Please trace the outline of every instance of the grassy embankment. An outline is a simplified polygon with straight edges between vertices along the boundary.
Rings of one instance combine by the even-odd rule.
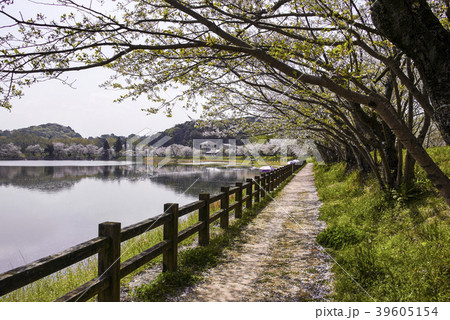
[[[191,248],[198,238],[194,235],[179,244],[179,270],[173,273],[169,272],[159,275],[157,279],[148,285],[138,290],[139,299],[149,301],[163,301],[166,296],[174,294],[179,290],[200,280],[202,271],[218,263],[223,250],[228,246],[239,236],[240,232],[270,200],[269,197],[254,205],[252,210],[244,210],[242,219],[236,220],[230,220],[230,226],[226,233],[218,227],[218,220],[211,225],[210,231],[212,235],[210,246]],[[0,298],[0,302],[27,301],[52,301],[97,276],[97,259],[93,257],[33,283],[17,290]],[[130,240],[122,244],[122,262],[136,255],[161,241],[163,237],[162,227],[160,227]],[[134,276],[143,270],[157,264],[162,263],[162,257],[160,256],[121,280],[121,286],[126,286]],[[179,230],[183,230],[198,221],[198,211],[179,222]],[[220,209],[220,201],[211,206],[211,214]],[[279,191],[291,178],[288,178],[277,191],[271,192],[271,197],[275,196]],[[229,201],[234,201],[232,196]],[[243,195],[245,196],[245,189]]]
[[[255,159],[253,165],[249,157],[242,156],[238,156],[232,160],[227,157],[202,156],[200,162],[196,161],[191,157],[181,158],[183,157],[171,157],[169,161],[165,165],[175,165],[179,164],[186,165],[200,165],[203,163],[208,166],[214,165],[214,162],[218,166],[225,166],[229,167],[231,163],[235,160],[235,165],[231,165],[232,168],[234,166],[239,167],[250,167],[254,166],[259,167],[267,165],[278,166],[282,166],[286,165],[286,161],[292,160],[295,157],[287,157],[285,160],[277,156],[266,156]],[[165,161],[164,157],[154,157],[150,158],[144,158],[144,163],[151,164],[158,166],[160,162]]]
[[[327,228],[318,236],[317,241],[327,248],[338,264],[334,265],[333,270],[335,274],[335,291],[333,299],[337,301],[450,301],[450,235],[449,222],[450,210],[439,196],[421,169],[416,167],[417,181],[415,187],[409,190],[400,189],[382,193],[374,179],[362,179],[357,172],[346,173],[345,164],[337,164],[332,166],[315,166],[315,177],[320,199],[323,203],[320,216],[327,224]],[[448,176],[450,173],[450,147],[428,149],[429,153]]]

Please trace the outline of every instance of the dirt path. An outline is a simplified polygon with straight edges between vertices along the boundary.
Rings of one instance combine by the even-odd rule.
[[[318,208],[320,204],[315,190],[312,168],[312,164],[308,164],[280,193],[275,200],[268,205],[243,232],[243,241],[236,245],[225,253],[225,262],[209,270],[205,275],[206,281],[186,290],[183,294],[173,299],[175,301],[303,301],[308,300],[321,301],[325,300],[330,292],[331,266],[326,256],[314,242],[315,237],[325,226],[323,222],[318,221]]]

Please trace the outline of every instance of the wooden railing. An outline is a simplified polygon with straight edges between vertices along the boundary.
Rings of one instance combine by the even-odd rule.
[[[245,183],[237,183],[232,187],[222,187],[220,193],[213,195],[203,193],[199,195],[199,200],[181,207],[174,203],[165,204],[163,214],[140,222],[121,229],[121,224],[116,222],[104,222],[99,225],[98,237],[77,245],[66,250],[4,273],[0,275],[0,296],[4,295],[97,254],[98,258],[98,276],[54,301],[86,301],[97,295],[97,301],[120,301],[120,280],[129,274],[162,254],[163,258],[163,271],[177,271],[177,256],[178,244],[198,232],[198,241],[200,246],[208,246],[210,238],[210,224],[219,219],[221,228],[228,228],[230,216],[230,212],[234,211],[235,220],[241,218],[244,204],[247,209],[252,208],[253,203],[259,202],[302,166],[298,164],[282,167],[256,177],[252,179],[247,179]],[[156,228],[163,225],[163,241],[121,263],[121,243]],[[179,232],[178,227],[178,219],[197,210],[199,211],[198,222]],[[211,205],[220,201],[220,209],[210,215]],[[230,198],[235,200],[230,204]]]

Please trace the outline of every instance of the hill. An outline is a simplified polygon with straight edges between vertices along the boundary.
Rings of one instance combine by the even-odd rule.
[[[0,136],[8,137],[18,135],[31,135],[35,137],[40,137],[50,139],[56,139],[77,138],[81,138],[81,135],[75,131],[71,127],[67,127],[54,123],[45,124],[19,129],[8,131],[10,130],[0,131]]]
[[[38,144],[43,148],[55,142],[61,142],[69,145],[73,143],[86,145],[92,144],[102,148],[105,138],[112,146],[120,137],[124,143],[127,138],[123,136],[119,137],[114,134],[104,134],[99,137],[94,137],[84,138],[78,133],[70,127],[54,123],[45,124],[12,130],[0,130],[0,145],[4,145],[11,143],[17,146],[24,152],[28,146]],[[194,139],[223,139],[223,143],[228,143],[230,139],[236,139],[237,145],[242,145],[242,139],[245,139],[248,135],[242,131],[229,129],[237,126],[236,122],[224,121],[218,121],[207,125],[204,123],[200,128],[197,121],[194,120],[179,124],[160,133],[173,138],[163,145],[166,147],[172,144],[177,144],[192,147]],[[132,137],[134,135],[129,135],[128,138]],[[251,118],[250,121],[255,121]],[[225,133],[234,131],[232,133]]]
[[[178,144],[188,146],[193,146],[193,139],[224,139],[224,143],[228,143],[228,139],[237,139],[236,144],[242,144],[241,140],[246,138],[249,136],[246,133],[239,129],[236,133],[224,134],[220,132],[227,132],[232,124],[228,122],[223,121],[217,122],[214,125],[215,129],[212,129],[205,126],[197,127],[197,121],[193,120],[194,121],[188,121],[181,124],[178,124],[171,128],[165,130],[162,133],[172,138],[167,144]]]

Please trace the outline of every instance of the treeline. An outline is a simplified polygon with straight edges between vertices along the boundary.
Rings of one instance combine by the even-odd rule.
[[[127,137],[117,136],[113,134],[106,134],[99,137],[94,137],[84,138],[70,127],[68,127],[53,123],[44,124],[15,130],[11,130],[0,131],[0,160],[95,160],[109,160],[116,159],[122,156],[124,151]]]
[[[111,147],[107,139],[93,139],[96,140],[100,140],[96,143],[79,143],[73,142],[69,143],[57,142],[49,142],[42,145],[38,143],[36,144],[28,145],[23,148],[13,143],[0,144],[0,160],[86,160],[108,160],[117,159],[123,155],[124,145],[122,138],[118,137]]]
[[[85,144],[72,142],[70,143],[55,142],[47,143],[43,146],[39,144],[28,145],[23,149],[13,143],[0,144],[0,160],[107,160],[114,160],[126,158],[153,156],[164,157],[188,158],[193,156],[193,148],[189,146],[185,146],[178,144],[171,144],[166,147],[139,146],[135,144],[127,145],[127,141],[122,137],[117,137],[113,143],[108,142],[114,139],[110,138],[96,138],[94,142],[98,140],[97,144],[91,143]],[[238,146],[229,146],[216,149],[201,150],[201,156],[237,156],[241,157],[276,156],[284,155],[293,156],[305,156],[311,150],[305,150],[304,146],[292,145],[283,145],[282,141],[270,140],[264,143],[255,143]],[[92,140],[86,139],[88,142]]]
[[[152,153],[159,156],[187,157],[192,155],[192,148],[194,139],[220,139],[227,126],[226,122],[218,122],[214,129],[197,126],[196,121],[188,121],[165,130],[162,135],[172,138],[158,148],[151,148],[151,144],[155,142],[151,139],[147,146],[140,146],[142,150],[136,150],[136,146],[145,138],[132,135],[127,137],[107,134],[96,137],[84,138],[72,128],[53,123],[44,124],[21,129],[0,131],[0,160],[37,160],[41,159],[50,160],[110,160],[128,156],[135,156],[140,153],[145,154]],[[237,145],[242,145],[242,141],[245,137],[244,133],[238,132],[232,138],[236,140]],[[238,150],[238,155],[245,154],[241,146]],[[126,155],[127,141],[131,141],[128,153]],[[223,143],[227,143],[230,139],[224,139]]]

